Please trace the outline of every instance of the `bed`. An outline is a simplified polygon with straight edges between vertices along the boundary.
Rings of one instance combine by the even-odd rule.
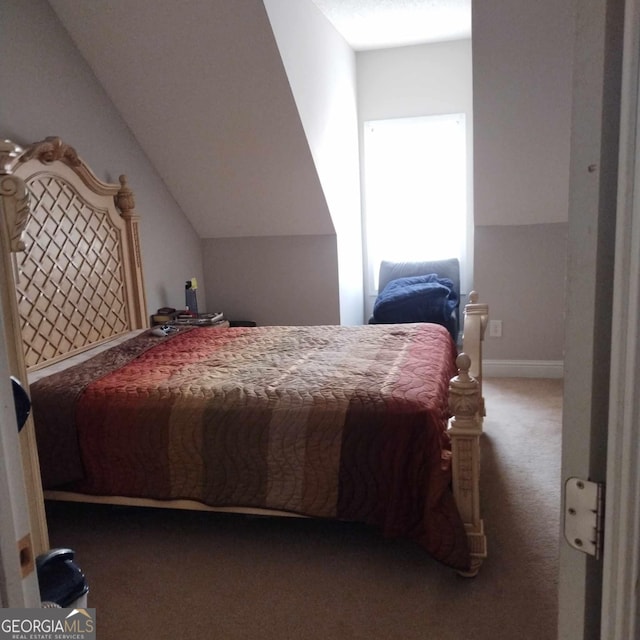
[[[148,330],[137,213],[132,192],[124,175],[116,185],[100,181],[71,147],[58,138],[49,138],[4,156],[4,175],[13,185],[1,198],[17,292],[14,305],[33,404],[35,451],[31,451],[47,499],[198,509],[357,521],[376,527],[386,536],[412,539],[436,559],[464,575],[476,575],[486,554],[486,539],[480,514],[479,447],[484,411],[481,383],[482,341],[489,311],[474,294],[465,309],[464,353],[459,354],[447,329],[430,323],[299,327],[181,327],[162,338]]]

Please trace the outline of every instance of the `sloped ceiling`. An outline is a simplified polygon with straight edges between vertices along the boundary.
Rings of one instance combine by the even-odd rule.
[[[187,3],[171,0],[103,0],[94,3],[83,0],[49,0],[52,7],[174,197],[202,238],[220,237],[323,234],[333,233],[333,226],[264,6],[261,1],[193,0]]]
[[[471,0],[311,0],[323,12],[354,50],[358,51],[470,38],[471,34]]]

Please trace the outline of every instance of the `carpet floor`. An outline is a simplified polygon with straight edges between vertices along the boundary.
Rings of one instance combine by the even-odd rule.
[[[482,507],[490,554],[476,579],[465,579],[426,556],[422,550],[410,542],[384,539],[376,531],[360,525],[286,518],[267,518],[193,512],[49,502],[46,507],[52,547],[72,547],[90,585],[89,606],[96,608],[97,637],[101,640],[237,640],[269,639],[324,640],[360,639],[381,640],[556,640],[557,564],[559,531],[562,382],[557,380],[522,379],[486,379],[484,387],[487,409],[482,447]]]

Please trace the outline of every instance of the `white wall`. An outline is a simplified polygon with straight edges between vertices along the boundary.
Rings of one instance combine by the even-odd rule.
[[[566,223],[555,224],[478,226],[475,231],[477,261],[480,263],[475,278],[475,285],[483,300],[489,303],[491,317],[503,321],[503,334],[501,338],[486,337],[486,358],[494,360],[529,360],[557,362],[563,360],[565,305],[565,267],[568,229]],[[562,370],[558,364],[558,374]]]
[[[466,292],[470,290],[472,283],[473,249],[473,113],[471,40],[461,40],[448,42],[360,52],[357,55],[359,125],[362,132],[364,122],[369,120],[455,113],[464,113],[466,117],[468,172],[469,178],[468,205],[469,220],[468,231],[469,258],[466,270],[462,264],[461,275],[461,289]],[[373,302],[371,298],[367,303],[369,313]]]
[[[184,279],[194,276],[202,279],[202,247],[193,227],[180,210],[80,54],[45,0],[3,0],[0,4],[0,23],[2,30],[0,41],[0,73],[2,80],[2,98],[0,102],[0,135],[20,144],[27,144],[51,135],[59,136],[72,146],[102,180],[116,182],[120,174],[126,174],[136,197],[136,210],[141,216],[141,239],[148,305],[151,312],[159,307],[168,305],[176,307],[184,305]]]
[[[388,49],[357,52],[358,91],[358,105],[360,121],[389,118],[465,112],[470,121],[473,114],[471,40],[460,40],[443,43],[418,45]]]
[[[568,198],[572,80],[573,17],[571,0],[486,0],[473,3],[473,32],[475,147],[475,220],[477,225],[503,225],[555,223],[568,221]]]
[[[212,311],[222,310],[230,320],[250,320],[262,325],[302,325],[337,324],[336,268],[337,258],[335,236],[304,235],[300,236],[287,236],[208,239],[204,240],[204,265],[207,281],[207,297]]]
[[[204,241],[206,268],[202,288],[213,307],[231,313],[235,299],[244,299],[250,310],[254,291],[266,291],[284,271],[296,279],[296,287],[320,275],[326,285],[310,296],[313,304],[302,306],[292,298],[290,312],[297,317],[305,310],[304,323],[311,324],[321,316],[334,323],[340,322],[338,263],[327,244],[337,244],[332,219],[264,5],[260,0],[237,2],[193,0],[186,4],[169,0],[104,0],[99,3],[79,3],[74,0],[49,0],[97,76],[164,181]],[[257,302],[250,317],[257,314],[266,322],[273,324],[282,312],[282,298],[266,297]],[[287,236],[318,236],[319,242],[309,242],[307,254],[287,253]],[[218,248],[231,245],[239,249],[226,253],[221,261]],[[210,283],[209,273],[223,277],[222,283]],[[299,26],[290,20],[286,26],[296,32]],[[283,292],[293,283],[288,280],[281,283]],[[271,255],[275,245],[282,254]],[[265,237],[263,242],[254,242],[253,237]]]
[[[487,359],[562,360],[564,356],[564,303],[569,184],[570,138],[572,91],[572,62],[574,31],[572,0],[485,0],[473,4],[474,176],[476,237],[474,275],[481,297],[490,304],[492,318],[503,320],[503,338],[487,338],[485,345]]]
[[[363,291],[357,109],[356,100],[356,72],[355,53],[315,5],[309,0],[292,3],[288,0],[263,0],[271,23],[318,174],[337,234],[341,324],[360,324],[363,319]]]

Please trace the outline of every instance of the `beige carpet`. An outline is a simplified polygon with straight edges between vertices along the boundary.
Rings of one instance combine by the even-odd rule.
[[[560,464],[561,380],[492,379],[484,382],[488,413],[483,441],[483,513],[489,541],[489,557],[477,578],[469,580],[436,563],[411,543],[382,539],[377,533],[362,526],[294,519],[279,519],[51,503],[48,508],[51,545],[75,548],[77,561],[86,574],[90,587],[89,606],[97,608],[97,637],[101,640],[369,639],[432,640],[556,640]]]

